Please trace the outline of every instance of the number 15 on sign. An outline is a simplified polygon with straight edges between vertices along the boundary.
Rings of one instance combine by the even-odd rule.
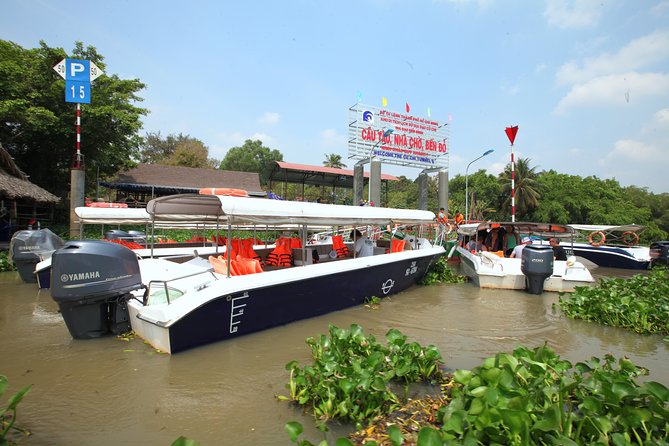
[[[90,82],[72,81],[66,81],[65,90],[65,102],[81,103],[90,104],[91,95]]]

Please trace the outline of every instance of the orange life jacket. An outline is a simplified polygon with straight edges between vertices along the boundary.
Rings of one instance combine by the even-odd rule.
[[[336,235],[332,237],[333,247],[333,248],[336,252],[338,258],[342,258],[348,256],[349,252],[348,248],[345,245],[343,241],[343,237],[340,235]]]
[[[286,238],[281,238],[276,241],[276,247],[267,256],[265,263],[269,266],[279,266],[284,267],[291,266],[293,262],[292,252],[290,246],[290,240]]]
[[[391,241],[391,248],[390,252],[392,253],[396,252],[400,252],[404,250],[405,245],[406,241],[401,239],[393,238]]]

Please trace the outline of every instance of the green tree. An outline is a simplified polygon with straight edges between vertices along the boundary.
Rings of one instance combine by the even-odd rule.
[[[539,205],[540,195],[539,185],[536,180],[537,178],[536,167],[530,167],[531,158],[519,159],[515,162],[514,174],[515,190],[514,199],[515,197],[516,216],[518,220],[527,219],[533,210]],[[502,192],[506,197],[502,203],[502,209],[511,215],[511,165],[508,165],[505,169],[499,176],[499,181],[502,188]]]
[[[341,169],[346,167],[346,164],[343,163],[341,155],[332,153],[334,154],[325,154],[325,161],[322,162],[325,167]]]
[[[274,166],[274,161],[283,161],[283,156],[281,152],[277,150],[272,150],[262,145],[262,141],[258,140],[246,140],[243,146],[230,148],[220,164],[220,169],[248,172],[255,172],[259,174],[262,186],[267,186],[269,180],[269,176]]]
[[[220,163],[220,161],[208,158],[209,150],[207,146],[199,139],[180,133],[177,135],[171,134],[164,138],[159,131],[157,132],[150,132],[146,134],[140,154],[140,162],[154,164],[180,165],[190,167],[217,167]]]
[[[69,170],[74,160],[76,139],[76,104],[64,102],[64,80],[51,68],[66,57],[92,61],[106,73],[94,82],[91,89],[91,104],[81,104],[81,153],[85,156],[86,176],[90,186],[94,182],[97,174],[104,178],[134,164],[132,160],[137,158],[142,138],[137,134],[142,124],[139,118],[148,112],[134,104],[143,100],[136,94],[146,86],[137,79],[124,80],[109,72],[102,57],[93,46],[84,47],[83,43],[77,41],[71,55],[61,48],[52,48],[42,41],[39,48],[25,49],[10,41],[0,40],[0,123],[0,140],[22,170],[30,176],[32,182],[60,196],[65,196],[69,190]]]
[[[163,139],[159,131],[154,133],[147,133],[144,144],[141,150],[140,161],[146,163],[163,164],[199,168],[215,168],[221,162],[208,158],[209,151],[206,145],[201,141],[188,135],[179,134],[177,135],[169,135]]]

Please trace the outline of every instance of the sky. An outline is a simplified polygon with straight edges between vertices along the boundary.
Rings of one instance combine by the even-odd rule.
[[[388,111],[404,112],[409,103],[412,115],[438,120],[450,124],[449,178],[483,169],[496,176],[511,160],[511,147],[504,128],[519,126],[513,149],[515,158],[528,158],[537,171],[554,170],[560,173],[617,180],[622,186],[637,185],[657,194],[669,191],[669,0],[343,0],[219,1],[122,0],[85,2],[65,0],[0,0],[0,37],[28,48],[39,47],[39,42],[71,52],[77,40],[94,47],[104,57],[105,73],[145,82],[141,105],[151,112],[143,118],[143,133],[184,134],[204,141],[212,158],[223,159],[227,151],[251,138],[282,152],[286,162],[322,165],[327,154],[339,154],[349,169],[356,161],[348,158],[348,109],[358,102],[380,108],[385,97]],[[416,178],[422,169],[385,165],[382,172]],[[490,148],[493,153],[471,163]]]

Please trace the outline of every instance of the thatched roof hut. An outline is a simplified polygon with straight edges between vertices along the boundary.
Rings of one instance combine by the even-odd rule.
[[[61,201],[58,197],[29,181],[27,175],[19,169],[10,155],[0,144],[0,199],[17,200],[40,203],[48,203],[52,204]]]

